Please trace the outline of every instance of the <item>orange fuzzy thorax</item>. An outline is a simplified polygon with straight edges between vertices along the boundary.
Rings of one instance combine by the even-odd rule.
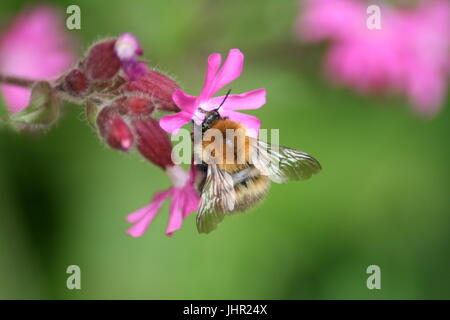
[[[221,119],[214,122],[212,126],[204,134],[202,144],[204,153],[203,154],[203,158],[206,163],[208,163],[208,154],[214,157],[220,169],[224,171],[231,172],[239,171],[247,167],[250,159],[250,143],[249,139],[246,135],[246,129],[241,124],[225,119]],[[219,140],[214,144],[217,135]],[[213,132],[209,130],[214,129]]]

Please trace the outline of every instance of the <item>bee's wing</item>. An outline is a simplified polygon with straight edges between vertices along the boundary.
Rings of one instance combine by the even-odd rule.
[[[223,219],[225,215],[234,209],[236,195],[235,195],[233,179],[231,175],[226,172],[220,170],[216,164],[210,164],[208,168],[206,179],[202,191],[200,205],[196,220],[197,228],[199,233],[208,233],[215,229],[217,226]]]
[[[316,159],[304,152],[286,147],[273,145],[257,139],[251,139],[252,149],[252,163],[262,172],[260,173],[267,176],[273,181],[277,183],[285,183],[291,180],[304,180],[309,179],[312,175],[321,171],[321,165]]]

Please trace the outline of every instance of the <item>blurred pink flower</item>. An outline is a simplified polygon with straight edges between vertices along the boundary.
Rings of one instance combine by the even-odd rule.
[[[144,234],[160,209],[165,199],[172,198],[169,213],[169,219],[166,231],[166,235],[170,236],[181,227],[183,219],[187,217],[192,212],[198,210],[199,196],[194,187],[195,175],[195,166],[192,167],[189,173],[180,167],[175,165],[171,167],[166,168],[166,172],[171,179],[173,184],[169,189],[156,193],[150,205],[144,207],[132,213],[127,216],[127,221],[134,225],[127,230],[127,233],[134,237],[139,237]]]
[[[338,0],[300,0],[300,7],[303,12],[299,17],[296,24],[296,30],[301,39],[308,41],[319,41],[333,38],[335,40],[349,36],[355,29],[365,27],[365,10],[362,3],[356,1]]]
[[[352,13],[349,17],[356,18],[358,23],[347,22],[347,32],[341,32],[333,37],[334,41],[330,47],[325,62],[326,68],[328,73],[331,78],[354,88],[363,93],[371,91],[381,92],[384,91],[396,91],[400,89],[403,75],[403,68],[402,56],[404,50],[400,41],[398,32],[399,24],[394,12],[387,6],[382,8],[382,26],[381,30],[371,30],[367,28],[366,23],[367,15],[365,9],[367,8],[361,3],[357,3],[352,6],[347,6],[351,9]]]
[[[399,12],[400,19],[403,24],[403,31],[402,36],[399,36],[399,41],[404,41],[405,53],[402,58],[405,65],[405,78],[404,89],[410,100],[418,111],[425,114],[432,115],[436,114],[440,109],[446,94],[450,72],[450,2],[446,0],[435,0],[426,2],[412,11]]]
[[[405,94],[415,109],[425,115],[434,115],[441,107],[446,91],[450,68],[450,3],[445,0],[433,0],[420,3],[417,7],[409,9],[397,9],[388,5],[381,5],[381,30],[369,30],[366,25],[368,15],[366,11],[368,4],[361,1],[351,0],[307,0],[302,7],[304,11],[298,19],[296,28],[301,39],[308,41],[330,40],[330,45],[325,60],[326,70],[331,79],[355,88],[361,92],[396,92]]]
[[[0,36],[0,73],[11,76],[22,77],[31,80],[50,80],[54,79],[67,68],[71,65],[75,58],[68,38],[64,31],[65,27],[59,13],[52,7],[43,6],[22,12],[15,19],[7,30],[3,31]],[[13,113],[18,112],[27,106],[31,93],[30,89],[8,85],[2,85],[0,89],[4,97],[5,102],[9,109]]]
[[[179,89],[174,92],[172,97],[174,101],[182,111],[175,114],[167,115],[163,116],[160,121],[161,128],[170,133],[177,133],[180,128],[191,120],[199,124],[201,123],[204,117],[204,112],[216,109],[224,99],[224,96],[212,98],[214,94],[225,86],[239,77],[243,68],[244,56],[240,50],[236,49],[231,49],[225,62],[219,71],[222,59],[220,54],[214,53],[208,57],[208,67],[205,81],[200,95],[196,97],[188,95]],[[260,126],[260,120],[253,116],[237,112],[234,110],[253,109],[257,109],[265,104],[265,98],[266,94],[265,89],[258,89],[238,95],[229,95],[222,107],[218,110],[220,115],[241,123],[246,126],[251,136],[257,136]]]

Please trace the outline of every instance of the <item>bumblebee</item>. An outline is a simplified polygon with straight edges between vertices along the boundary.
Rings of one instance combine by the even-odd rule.
[[[199,233],[209,233],[215,229],[225,216],[245,211],[259,204],[265,197],[269,189],[271,181],[278,183],[285,183],[291,180],[305,180],[321,171],[321,165],[316,159],[302,151],[276,145],[272,145],[258,139],[248,136],[245,127],[239,123],[221,117],[217,109],[206,113],[200,129],[202,134],[201,148],[197,155],[202,163],[196,165],[200,174],[197,183],[197,188],[201,196],[200,205],[196,220],[197,228]]]

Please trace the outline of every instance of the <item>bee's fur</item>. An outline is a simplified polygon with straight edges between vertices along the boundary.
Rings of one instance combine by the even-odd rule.
[[[222,144],[219,148],[213,145],[215,141],[211,135],[211,141],[205,138],[202,142],[204,151],[206,151],[208,146],[214,147],[213,155],[218,161],[218,165],[221,170],[231,173],[237,172],[246,168],[248,165],[250,158],[250,142],[245,133],[245,129],[241,124],[225,119],[217,119],[205,133],[206,133],[205,137],[207,137],[209,129],[219,131],[222,137]],[[232,130],[233,137],[227,137],[227,130]],[[226,159],[227,153],[229,151],[232,159]],[[232,146],[233,150],[228,150],[230,145]],[[206,159],[203,161],[208,162]],[[202,158],[205,158],[204,154]]]

